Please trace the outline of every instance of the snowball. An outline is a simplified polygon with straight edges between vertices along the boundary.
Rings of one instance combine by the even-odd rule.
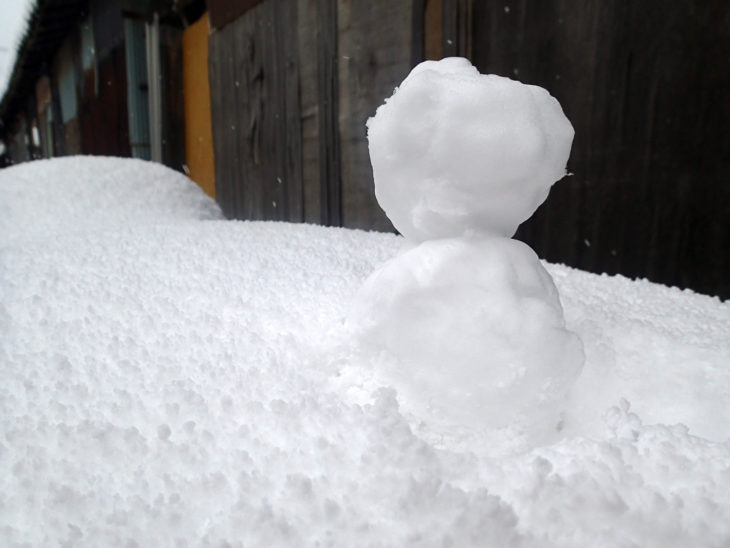
[[[425,242],[390,260],[368,278],[356,297],[347,322],[365,351],[376,355],[384,348],[394,359],[387,373],[400,390],[428,405],[440,409],[455,423],[469,427],[504,427],[518,420],[522,423],[556,426],[566,394],[583,366],[583,352],[579,337],[565,329],[562,308],[553,281],[531,248],[518,241],[502,237],[444,239]]]
[[[406,238],[416,241],[458,236],[472,230],[510,237],[520,224],[526,220],[546,198],[552,184],[564,176],[574,133],[557,100],[544,89],[494,75],[482,75],[464,58],[448,58],[440,61],[426,61],[417,66],[368,122],[368,140],[378,202],[396,227]]]

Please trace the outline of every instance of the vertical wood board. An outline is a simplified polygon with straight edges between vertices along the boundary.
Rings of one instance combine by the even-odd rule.
[[[319,161],[320,151],[320,116],[318,88],[318,38],[321,34],[318,27],[322,19],[318,9],[320,0],[298,0],[298,37],[301,141],[303,220],[309,223],[326,223],[325,219],[322,215],[322,203],[320,173],[322,168]]]
[[[503,5],[475,2],[473,18],[473,60],[480,71],[505,75],[547,88],[561,103],[576,132],[569,168],[574,175],[555,185],[548,200],[517,233],[543,257],[588,270],[639,277],[730,297],[730,156],[730,139],[726,130],[730,123],[730,103],[726,96],[730,83],[727,61],[730,57],[730,30],[723,1],[706,1],[608,3],[596,0],[579,4],[562,0],[542,2],[511,4],[508,12]]]
[[[207,13],[197,22],[186,29],[183,34],[183,75],[185,138],[185,156],[190,178],[194,181],[210,196],[215,198],[215,173],[211,113],[210,78],[208,63],[210,28]]]
[[[296,0],[268,0],[247,11],[237,19],[211,35],[210,64],[213,134],[215,153],[217,196],[227,215],[238,218],[301,221],[303,217],[302,164],[297,41],[297,19]]]
[[[392,225],[380,208],[375,198],[371,166],[367,146],[366,121],[407,75],[412,67],[414,42],[413,31],[414,1],[364,3],[353,0],[338,0],[338,76],[339,124],[342,170],[342,190],[343,226],[387,231],[393,230]]]

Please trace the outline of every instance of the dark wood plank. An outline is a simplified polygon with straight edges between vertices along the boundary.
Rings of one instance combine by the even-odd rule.
[[[443,30],[442,37],[443,41],[442,48],[442,53],[444,57],[460,56],[467,57],[471,57],[471,51],[472,39],[471,35],[472,27],[472,0],[443,0],[442,5],[442,16]],[[480,3],[484,5],[487,3]]]
[[[415,66],[425,59],[426,43],[426,6],[427,0],[413,0],[412,11],[411,42],[411,56],[410,65]]]
[[[218,199],[227,203],[226,214],[237,218],[303,221],[301,126],[299,103],[299,79],[296,29],[297,19],[296,0],[270,0],[257,5],[229,24],[211,35],[211,94],[213,106],[213,127],[216,162],[217,184],[225,193]]]
[[[259,5],[231,24],[233,37],[226,53],[231,59],[233,70],[231,77],[226,83],[228,91],[234,99],[234,105],[228,121],[231,127],[231,135],[234,140],[233,152],[240,174],[233,188],[234,198],[236,205],[236,217],[242,219],[265,219],[261,207],[261,136],[262,126],[260,106],[264,99],[262,93],[264,73],[261,57],[261,48],[257,34],[257,23],[263,6]]]
[[[160,46],[162,97],[163,102],[162,115],[162,160],[164,164],[177,170],[181,171],[185,162],[185,127],[184,118],[185,114],[183,93],[182,30],[176,27],[163,24],[160,28]]]
[[[209,74],[211,93],[211,121],[212,125],[216,175],[216,197],[225,215],[230,218],[238,216],[234,190],[240,182],[239,162],[235,161],[237,150],[235,128],[235,94],[230,86],[234,80],[233,59],[229,52],[234,43],[235,29],[226,27],[225,29],[211,33],[209,47]]]
[[[220,29],[234,21],[246,12],[257,5],[262,0],[208,0],[207,4],[210,16],[211,24],[212,28]]]
[[[412,28],[414,1],[365,3],[352,0],[337,0],[339,48],[338,54],[339,112],[339,130],[341,138],[342,194],[343,226],[382,230],[393,230],[392,225],[380,208],[375,198],[370,161],[367,146],[366,121],[407,75],[411,68],[413,44]]]
[[[436,60],[440,59],[444,56],[443,41],[444,28],[443,19],[443,0],[426,0],[424,18],[424,58],[430,60]]]
[[[298,0],[276,0],[276,9],[275,17],[277,33],[275,38],[281,46],[278,57],[279,70],[282,77],[281,97],[284,123],[280,144],[280,155],[284,166],[283,181],[276,181],[284,190],[283,204],[286,208],[284,220],[295,222],[304,221],[304,194],[302,176],[302,132],[300,102],[300,82],[297,26],[298,22]]]
[[[279,0],[270,0],[264,3],[263,16],[259,23],[260,41],[264,45],[263,60],[266,73],[264,79],[266,91],[266,100],[262,105],[264,125],[263,143],[264,147],[264,178],[262,182],[264,194],[263,210],[265,218],[276,220],[287,220],[287,204],[284,180],[286,176],[285,153],[286,140],[285,81],[281,68],[282,44],[284,29],[279,27],[281,22],[278,18],[279,12],[278,6]]]
[[[53,120],[53,130],[55,154],[60,156],[68,154],[65,139],[65,135],[64,126],[62,118],[60,98],[59,87],[57,76],[53,72],[50,76],[51,88],[51,105]]]
[[[123,45],[110,52],[107,57],[97,63],[95,70],[88,70],[85,74],[84,85],[87,92],[79,105],[79,116],[82,150],[84,154],[123,156],[131,156],[128,127],[125,51]],[[114,132],[108,129],[114,127]]]
[[[730,138],[726,129],[730,123],[730,103],[724,95],[730,84],[727,60],[730,56],[730,28],[727,24],[725,3],[718,0],[703,2],[685,0],[669,3],[656,0],[628,3],[591,1],[577,4],[566,0],[510,3],[509,12],[502,4],[475,2],[473,18],[473,60],[481,71],[501,74],[546,87],[561,103],[577,132],[568,169],[575,175],[558,184],[535,216],[521,227],[517,234],[547,259],[598,272],[617,273],[730,297],[730,188],[726,183],[730,169]]]
[[[343,221],[341,158],[339,120],[338,27],[338,11],[337,0],[319,0],[318,5],[319,23],[317,49],[319,136],[319,160],[321,219],[324,224],[332,226],[341,226]]]
[[[318,49],[319,23],[318,0],[298,0],[298,34],[300,109],[301,144],[303,220],[309,223],[324,223],[321,208],[320,175],[319,154],[320,156],[318,85]]]

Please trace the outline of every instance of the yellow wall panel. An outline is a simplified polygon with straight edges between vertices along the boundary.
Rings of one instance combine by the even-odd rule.
[[[208,40],[210,32],[209,18],[207,12],[200,20],[186,29],[183,34],[183,79],[185,106],[186,161],[190,178],[201,186],[208,195],[215,198],[215,167],[212,135],[211,110],[208,64]]]

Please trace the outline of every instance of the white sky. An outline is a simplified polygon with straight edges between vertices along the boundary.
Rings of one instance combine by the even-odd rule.
[[[23,34],[28,15],[36,0],[0,0],[0,96],[4,95],[8,80],[12,71],[17,45]]]

